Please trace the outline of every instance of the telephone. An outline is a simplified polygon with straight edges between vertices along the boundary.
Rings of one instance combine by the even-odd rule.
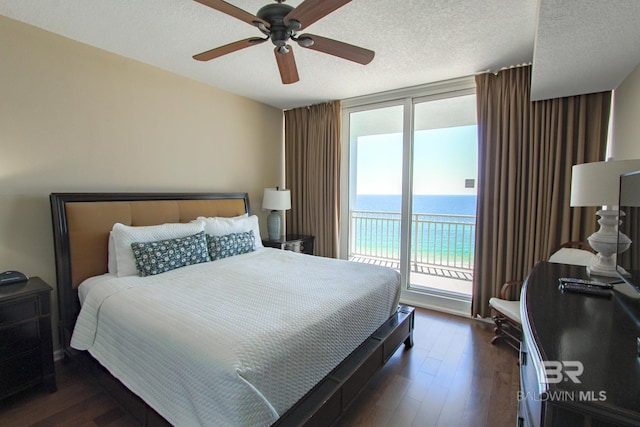
[[[18,283],[27,281],[28,277],[22,273],[17,271],[6,271],[0,274],[0,285],[6,285]]]

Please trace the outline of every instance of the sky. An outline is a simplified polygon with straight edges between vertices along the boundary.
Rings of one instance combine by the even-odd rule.
[[[415,195],[443,194],[448,195],[476,195],[476,188],[465,188],[465,179],[477,179],[477,129],[475,125],[417,131],[415,135],[414,142],[413,190]],[[402,194],[402,133],[361,136],[357,141],[357,194]]]

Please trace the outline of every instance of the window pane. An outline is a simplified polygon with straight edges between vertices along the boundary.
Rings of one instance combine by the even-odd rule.
[[[410,284],[414,289],[427,288],[471,295],[475,224],[477,164],[477,135],[475,103],[475,94],[415,104],[414,112],[413,168],[412,179],[413,188],[411,224],[411,255]]]
[[[399,268],[399,260],[402,182],[403,106],[394,106],[350,114],[350,230],[349,259],[361,261],[367,258],[374,258],[381,262],[387,262],[395,268]]]

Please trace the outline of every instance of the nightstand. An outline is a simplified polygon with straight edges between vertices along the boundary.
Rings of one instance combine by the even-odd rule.
[[[28,281],[20,283],[0,286],[0,399],[37,384],[44,384],[51,393],[57,390],[56,385],[53,355],[50,301],[51,287],[38,277],[32,277]]]
[[[264,246],[285,250],[290,250],[296,252],[313,255],[314,249],[314,236],[291,234],[277,240],[263,239],[262,241]]]

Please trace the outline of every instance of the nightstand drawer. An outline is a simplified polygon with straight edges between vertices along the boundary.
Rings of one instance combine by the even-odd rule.
[[[3,394],[7,395],[19,389],[25,388],[41,381],[42,376],[41,352],[39,348],[36,350],[18,355],[10,359],[0,362],[0,384],[2,384],[2,389],[0,392],[0,398]]]
[[[39,314],[38,303],[38,298],[31,298],[25,299],[16,302],[3,304],[0,307],[0,327],[7,326],[22,321],[37,318]]]
[[[5,329],[0,329],[0,362],[12,357],[16,354],[31,350],[38,347],[40,344],[38,321],[33,321]]]
[[[43,383],[51,393],[56,390],[55,371],[53,357],[50,302],[51,287],[38,277],[30,277],[27,282],[14,285],[8,285],[0,287],[0,399],[11,395],[29,387]]]

